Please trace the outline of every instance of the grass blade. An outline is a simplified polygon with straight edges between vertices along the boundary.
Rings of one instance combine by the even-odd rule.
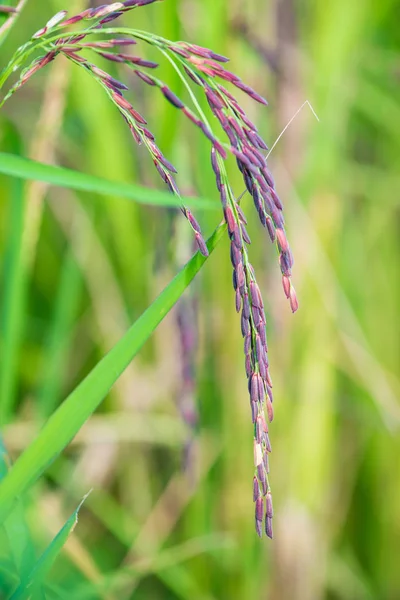
[[[143,204],[168,207],[180,207],[183,202],[188,205],[200,209],[219,209],[219,203],[208,199],[180,197],[173,194],[132,184],[112,181],[95,176],[65,168],[46,164],[15,155],[0,152],[0,173],[22,179],[41,181],[53,185],[83,191],[98,193],[103,195],[118,196]]]
[[[4,283],[3,306],[1,313],[2,349],[2,357],[0,371],[0,422],[3,424],[9,420],[15,400],[17,380],[16,374],[21,335],[23,314],[22,304],[24,296],[25,275],[22,257],[22,241],[25,204],[23,194],[23,184],[18,180],[13,187],[11,197],[9,238],[4,271]]]
[[[34,546],[29,529],[26,522],[24,511],[24,506],[21,499],[19,499],[14,509],[4,523],[4,532],[7,541],[6,545],[9,550],[9,554],[8,558],[14,563],[12,569],[9,569],[9,573],[15,575],[22,577],[29,572],[36,559]],[[0,481],[6,476],[10,468],[11,463],[6,449],[0,434]]]
[[[9,203],[9,213],[7,227],[7,241],[2,276],[3,288],[0,311],[0,421],[2,425],[10,420],[16,400],[18,373],[18,363],[25,318],[26,288],[27,282],[26,271],[23,259],[23,238],[26,202],[24,196],[24,187],[22,181],[15,179],[9,187],[9,194],[5,197]],[[10,146],[17,151],[21,150],[21,142],[18,134],[12,126],[7,123],[4,128],[6,136],[6,145]]]
[[[77,508],[67,521],[59,532],[55,537],[39,559],[27,577],[21,582],[16,591],[12,595],[10,600],[22,600],[26,598],[32,598],[33,590],[37,591],[39,586],[44,582],[44,578],[50,569],[76,525],[78,520],[78,514],[81,507],[87,496],[85,496]]]
[[[205,262],[206,258],[197,252],[163,291],[120,340],[77,387],[50,418],[37,437],[19,458],[0,485],[0,522],[2,522],[12,509],[16,498],[32,485],[72,439],[84,423],[97,408],[113,385],[152,333],[183,293]],[[225,226],[219,226],[209,240],[207,245],[210,254],[224,234]]]

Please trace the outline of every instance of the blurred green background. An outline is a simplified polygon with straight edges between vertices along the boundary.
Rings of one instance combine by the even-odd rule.
[[[288,233],[295,258],[294,281],[301,307],[294,317],[282,293],[277,255],[259,224],[248,196],[243,201],[252,240],[250,254],[266,304],[270,362],[275,394],[275,419],[271,427],[271,482],[274,500],[274,540],[259,540],[254,532],[252,430],[239,321],[235,311],[227,239],[215,251],[181,303],[169,314],[98,411],[25,500],[26,518],[38,552],[46,546],[86,492],[94,489],[82,508],[78,526],[49,574],[46,598],[160,599],[393,600],[400,598],[400,384],[399,269],[400,247],[400,4],[395,0],[326,3],[315,0],[168,0],[131,12],[125,22],[175,40],[182,39],[204,45],[231,58],[230,68],[269,99],[269,108],[261,107],[237,91],[239,99],[270,145],[306,99],[310,101],[321,122],[305,106],[271,153],[270,164],[285,208]],[[184,219],[170,211],[141,207],[120,199],[99,197],[0,178],[1,329],[0,398],[4,442],[13,460],[25,448],[41,424],[150,303],[192,253],[191,233]],[[121,117],[94,82],[59,58],[14,96],[0,113],[0,149],[122,181],[161,186],[149,156],[134,145]],[[162,150],[178,168],[178,184],[184,193],[217,198],[209,157],[209,142],[157,94],[134,82],[130,73],[111,72],[130,84],[135,107],[145,114]],[[1,68],[14,51],[62,7],[77,12],[87,6],[84,0],[71,0],[68,7],[56,0],[30,0],[1,50]],[[160,56],[160,74],[176,92],[185,95],[175,74]],[[210,234],[222,217],[218,212],[197,213],[204,231]],[[244,189],[238,173],[231,177],[237,195]],[[154,58],[156,52],[140,43],[140,55]]]

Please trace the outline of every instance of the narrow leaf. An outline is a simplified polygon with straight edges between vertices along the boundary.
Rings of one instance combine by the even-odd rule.
[[[22,179],[42,181],[52,185],[111,196],[117,196],[143,204],[174,207],[180,207],[182,202],[195,208],[202,209],[219,209],[219,203],[208,199],[180,197],[173,194],[132,184],[111,181],[95,176],[65,168],[46,164],[15,155],[0,152],[0,173]]]
[[[18,499],[14,509],[5,521],[3,525],[6,538],[7,546],[9,550],[9,559],[13,561],[13,567],[9,572],[15,576],[17,574],[22,577],[29,572],[36,559],[34,545],[26,521],[24,511],[24,506],[22,500]],[[0,481],[4,478],[10,469],[11,463],[1,435],[0,436]]]
[[[16,400],[18,373],[18,367],[22,339],[24,331],[25,309],[27,286],[27,280],[26,271],[23,259],[23,236],[26,204],[24,196],[24,187],[22,181],[12,179],[8,195],[4,187],[3,198],[8,204],[6,249],[2,269],[2,296],[0,306],[0,424],[3,425],[10,420]],[[3,127],[4,138],[1,143],[19,153],[22,149],[22,143],[19,134],[13,125],[6,121]]]
[[[111,350],[92,370],[49,419],[37,437],[17,460],[5,478],[0,484],[0,523],[9,514],[17,497],[30,487],[68,444],[89,417],[94,412],[117,380],[149,337],[183,293],[205,262],[206,258],[197,252],[150,306]],[[225,226],[220,225],[210,238],[207,244],[210,254],[224,234]]]
[[[0,332],[2,336],[0,371],[0,422],[3,426],[9,420],[15,403],[17,380],[18,361],[21,339],[23,332],[24,308],[26,277],[22,255],[22,243],[25,208],[25,203],[23,191],[23,185],[21,181],[15,181],[10,194],[10,213],[8,227],[8,239],[4,265],[3,283],[4,283],[2,307],[0,313]]]
[[[12,595],[10,600],[21,600],[32,597],[33,592],[38,586],[44,582],[44,579],[63,547],[76,525],[78,520],[78,514],[81,507],[87,496],[85,496],[77,508],[58,533],[44,552],[26,578],[25,577],[16,590]]]

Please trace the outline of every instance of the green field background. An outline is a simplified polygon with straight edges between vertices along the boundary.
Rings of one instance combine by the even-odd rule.
[[[267,600],[398,600],[400,596],[400,320],[400,6],[397,0],[247,0],[167,0],[129,13],[124,22],[174,40],[185,39],[231,57],[228,67],[269,100],[269,107],[258,105],[239,91],[234,92],[270,146],[307,99],[319,118],[319,122],[306,104],[273,148],[269,161],[285,211],[288,235],[295,258],[293,279],[301,309],[293,316],[282,290],[276,252],[257,219],[249,196],[242,199],[252,243],[249,251],[264,298],[276,418],[271,425],[270,479],[274,498],[274,540],[258,539],[254,530],[252,428],[239,319],[235,312],[228,239],[222,242],[204,266],[180,304],[172,310],[79,434],[24,499],[24,513],[36,552],[42,551],[90,489],[76,528],[48,574],[42,599]],[[13,461],[34,437],[43,422],[140,315],[193,252],[191,230],[178,211],[141,206],[118,197],[98,196],[0,177],[0,418],[5,445]],[[23,87],[0,112],[0,151],[18,154],[118,181],[162,188],[149,155],[135,145],[116,109],[86,74],[60,57]],[[178,168],[177,180],[183,194],[218,199],[209,159],[209,142],[153,89],[138,85],[129,72],[108,65],[113,75],[129,83],[133,105],[145,115],[162,151]],[[87,6],[84,0],[30,0],[0,50],[0,67],[4,66],[14,50],[61,8],[76,12]],[[151,48],[139,43],[134,52],[160,62],[160,76],[186,100],[182,84],[168,63]],[[221,220],[222,212],[196,210],[196,216],[208,236]],[[180,320],[197,343],[192,356],[182,352]],[[238,195],[244,190],[240,175],[232,170],[232,186]],[[194,428],[182,419],[182,411],[199,413]],[[184,365],[193,371],[186,383],[181,380]]]

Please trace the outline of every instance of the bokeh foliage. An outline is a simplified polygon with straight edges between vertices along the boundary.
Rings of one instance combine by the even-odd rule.
[[[90,488],[95,488],[81,509],[78,526],[50,572],[44,598],[128,598],[395,599],[400,595],[398,560],[400,550],[399,409],[400,326],[399,234],[400,46],[396,0],[322,3],[315,0],[238,1],[216,0],[168,0],[130,14],[130,23],[173,39],[187,39],[232,57],[233,70],[270,100],[270,108],[258,107],[243,97],[243,104],[271,144],[306,98],[320,117],[319,124],[305,108],[283,136],[270,157],[277,188],[285,204],[288,231],[296,261],[294,278],[301,309],[293,318],[283,296],[273,248],[254,217],[250,217],[251,253],[265,298],[276,415],[270,430],[272,443],[271,474],[275,505],[275,537],[273,543],[257,540],[253,529],[251,427],[239,324],[234,307],[227,242],[220,244],[191,287],[197,298],[199,330],[196,377],[199,421],[189,470],[182,470],[182,453],[189,434],[176,405],[181,383],[179,334],[174,311],[167,317],[89,422],[23,502],[9,525],[14,546],[1,543],[1,565],[37,559]],[[2,435],[14,460],[35,435],[43,421],[116,342],[191,254],[190,231],[167,210],[136,205],[116,197],[103,197],[18,182],[1,175],[0,230],[1,274],[1,393]],[[34,78],[0,114],[0,149],[120,181],[155,186],[160,184],[147,154],[135,148],[117,112],[91,80],[59,60]],[[212,198],[217,195],[208,156],[210,144],[157,95],[134,85],[135,105],[146,114],[162,150],[179,168],[178,182],[185,193]],[[1,49],[1,67],[15,48],[62,6],[58,0],[30,1]],[[210,234],[220,219],[213,211],[198,213],[204,230]],[[170,66],[162,61],[163,77],[177,93],[185,94]],[[73,0],[70,10],[84,8],[84,0]],[[238,195],[243,190],[238,175],[233,175]],[[5,583],[12,568],[0,571]]]

